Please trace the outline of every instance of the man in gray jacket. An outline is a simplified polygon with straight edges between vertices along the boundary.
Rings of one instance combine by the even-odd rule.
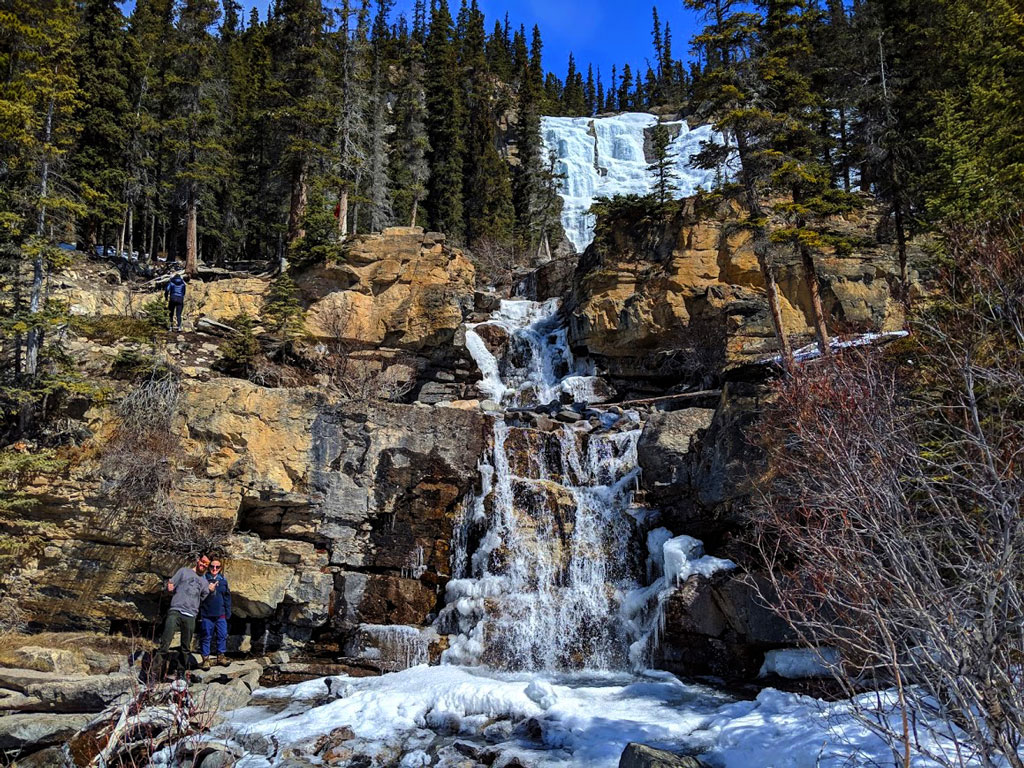
[[[216,589],[216,584],[206,581],[205,574],[211,561],[204,555],[199,555],[194,567],[181,567],[167,583],[167,589],[171,594],[171,602],[165,622],[159,650],[160,663],[158,667],[162,672],[163,660],[169,649],[174,633],[180,630],[181,646],[181,662],[185,662],[185,655],[190,652],[196,619],[199,613],[200,604]]]

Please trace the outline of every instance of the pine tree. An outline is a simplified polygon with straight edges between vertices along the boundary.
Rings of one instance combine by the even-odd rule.
[[[338,235],[344,237],[357,228],[357,206],[352,204],[358,196],[370,153],[370,129],[366,119],[368,98],[367,49],[367,7],[365,3],[355,10],[348,0],[343,0],[339,14],[339,26],[332,36],[331,69],[335,72],[336,86],[334,102],[328,112],[333,119],[331,158],[332,173],[323,182],[336,187],[337,193],[336,214]]]
[[[317,154],[323,153],[324,133],[330,110],[325,98],[324,48],[322,38],[325,21],[321,0],[280,0],[276,8],[276,22],[271,50],[276,54],[274,91],[280,131],[284,139],[281,160],[289,188],[287,243],[290,247],[304,235],[302,224],[309,195],[310,175]]]
[[[598,92],[595,83],[594,73],[592,65],[588,65],[588,69],[586,83],[584,88],[585,102],[585,115],[592,116],[597,112],[598,96]]]
[[[694,39],[694,47],[704,51],[706,64],[695,87],[701,100],[705,100],[713,110],[716,130],[729,137],[736,148],[740,163],[739,178],[749,216],[747,223],[752,235],[754,249],[765,285],[769,307],[784,366],[788,368],[792,366],[792,350],[783,325],[780,299],[766,213],[763,202],[763,186],[766,179],[765,154],[757,142],[762,114],[756,91],[751,89],[756,82],[754,62],[748,55],[757,43],[762,20],[759,15],[749,12],[739,0],[683,0],[686,7],[703,13],[707,26]],[[718,167],[730,151],[728,146],[709,143],[696,160],[704,167]]]
[[[46,361],[45,339],[47,330],[63,319],[61,307],[48,301],[45,288],[47,275],[64,264],[63,252],[56,246],[57,240],[72,236],[74,216],[82,212],[72,188],[62,181],[62,168],[77,131],[74,115],[81,94],[77,87],[73,55],[77,23],[76,8],[70,0],[11,0],[4,9],[0,40],[0,68],[5,73],[0,83],[0,253],[8,263],[7,289],[0,300],[0,326],[10,358],[4,360],[0,405],[4,416],[17,412],[21,432],[31,427],[35,402],[59,384],[42,363]]]
[[[627,63],[623,65],[621,80],[618,89],[617,97],[618,109],[624,111],[629,111],[635,108],[633,101],[634,96],[633,89],[633,80],[630,65]]]
[[[210,190],[210,185],[225,174],[223,146],[221,142],[220,97],[220,84],[215,76],[216,44],[210,30],[220,17],[219,6],[215,0],[187,0],[181,8],[177,30],[177,54],[173,83],[177,104],[177,115],[168,125],[174,148],[179,159],[175,177],[183,201],[186,227],[185,238],[185,269],[188,274],[196,274],[199,248],[199,211],[202,195]]]
[[[392,5],[392,0],[378,0],[378,9],[374,21],[371,40],[372,80],[370,99],[369,144],[369,199],[371,216],[370,231],[380,231],[390,223],[392,218],[389,166],[389,145],[387,137],[391,129],[387,108],[388,88],[385,80],[388,65],[386,48],[389,38],[388,16]]]
[[[432,8],[429,34],[426,43],[427,132],[430,145],[430,159],[431,175],[428,182],[427,204],[432,227],[460,240],[463,235],[464,214],[462,205],[465,108],[458,63],[458,53],[452,20],[446,0],[440,0]]]
[[[469,9],[463,46],[463,64],[467,86],[467,129],[464,177],[465,183],[464,195],[465,229],[467,242],[472,245],[485,240],[495,243],[506,243],[511,239],[514,221],[514,213],[507,165],[498,153],[495,134],[496,118],[494,107],[494,96],[487,67],[484,36],[483,16],[474,0]]]
[[[647,168],[654,178],[655,194],[660,205],[664,206],[672,197],[677,188],[677,176],[675,172],[675,156],[671,148],[671,139],[668,128],[660,118],[651,133],[651,140],[652,162]]]
[[[122,15],[114,0],[89,0],[82,6],[81,31],[74,55],[79,87],[88,98],[82,100],[75,118],[81,128],[72,157],[70,171],[78,184],[87,207],[84,223],[84,239],[89,247],[96,244],[101,230],[107,227],[121,229],[127,214],[130,174],[128,164],[131,125],[134,121],[133,87],[137,76],[130,68],[136,60]]]
[[[414,34],[406,47],[399,95],[395,103],[396,136],[395,143],[396,151],[392,152],[393,206],[399,221],[407,221],[411,227],[416,225],[420,205],[426,194],[426,184],[430,171],[427,159],[429,152],[429,143],[426,130],[426,96],[423,84],[423,45]]]
[[[605,94],[604,86],[601,78],[600,69],[598,69],[597,76],[596,94],[595,103],[595,113],[597,112],[604,111],[606,107]]]

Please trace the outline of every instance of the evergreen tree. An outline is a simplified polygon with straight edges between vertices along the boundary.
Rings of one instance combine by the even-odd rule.
[[[131,66],[137,62],[122,15],[114,0],[87,0],[82,7],[81,30],[74,56],[79,86],[88,97],[82,101],[75,117],[81,128],[71,160],[71,173],[79,187],[88,210],[83,221],[85,242],[90,247],[96,244],[101,231],[108,228],[121,228],[126,219],[130,176],[128,164],[131,125],[134,120],[133,88],[137,76]]]
[[[367,120],[368,89],[367,58],[367,6],[365,2],[358,8],[353,8],[349,0],[343,0],[339,13],[339,26],[332,36],[331,68],[335,75],[335,100],[329,112],[333,120],[333,135],[331,157],[331,173],[321,180],[323,184],[337,188],[336,216],[338,233],[342,238],[358,228],[358,197],[370,154],[370,129]]]
[[[651,133],[651,143],[652,161],[647,170],[654,176],[655,194],[660,205],[664,206],[672,197],[677,188],[677,176],[675,170],[675,156],[671,148],[671,139],[668,128],[660,118]]]
[[[748,225],[752,235],[754,249],[765,285],[768,302],[784,366],[792,365],[792,350],[784,331],[775,267],[764,204],[764,184],[767,177],[765,162],[772,155],[758,144],[758,132],[761,128],[762,104],[758,98],[754,62],[749,55],[757,43],[762,21],[760,15],[748,11],[740,0],[684,0],[686,7],[703,13],[707,26],[694,38],[694,46],[704,52],[706,64],[695,87],[700,100],[706,102],[713,112],[716,130],[727,136],[735,146],[740,162],[739,179],[749,214]],[[704,167],[718,167],[728,155],[730,147],[711,142],[696,159]]]
[[[633,101],[634,97],[632,72],[629,63],[623,65],[621,80],[618,89],[617,97],[618,109],[622,111],[629,111],[635,108]]]
[[[5,8],[0,33],[0,69],[5,74],[0,81],[0,253],[7,267],[0,315],[5,354],[0,390],[0,404],[5,423],[11,414],[19,414],[19,428],[23,431],[31,426],[35,403],[61,385],[59,375],[53,366],[47,366],[46,331],[64,318],[61,306],[49,301],[45,290],[48,274],[64,264],[63,252],[56,246],[57,240],[72,236],[74,216],[82,212],[73,189],[62,181],[62,168],[77,131],[74,115],[80,96],[76,81],[73,54],[78,21],[75,6],[70,0],[12,0]]]
[[[466,240],[472,245],[484,240],[496,243],[505,243],[511,240],[514,221],[514,213],[508,167],[497,151],[495,131],[497,120],[494,107],[494,94],[487,66],[484,37],[483,16],[474,0],[466,21],[466,33],[463,42],[463,61],[468,93],[467,104],[468,118],[464,177],[465,181],[464,202]]]
[[[395,103],[396,136],[395,143],[396,151],[392,151],[393,209],[399,221],[408,222],[410,226],[416,226],[419,207],[426,194],[426,184],[430,170],[427,160],[429,153],[429,143],[426,130],[426,96],[423,84],[423,45],[414,34],[406,47],[399,95]]]
[[[292,245],[304,234],[302,224],[309,195],[310,174],[317,155],[323,152],[324,132],[330,111],[326,98],[322,37],[325,20],[321,0],[280,0],[275,8],[276,15],[271,48],[276,57],[274,91],[275,111],[279,121],[278,127],[284,140],[281,149],[281,162],[289,190],[287,245]]]
[[[196,274],[199,249],[199,210],[203,193],[209,191],[211,184],[225,174],[220,114],[222,88],[216,73],[216,43],[210,31],[221,14],[216,0],[187,0],[182,6],[178,20],[177,35],[178,56],[176,62],[173,85],[178,107],[176,116],[168,122],[172,145],[179,160],[174,177],[184,204],[185,232],[185,269],[188,274]]]
[[[379,0],[371,37],[372,81],[370,98],[369,143],[369,181],[370,231],[380,231],[390,223],[392,218],[389,166],[388,160],[389,150],[388,136],[391,126],[388,118],[386,73],[388,66],[386,47],[389,39],[388,17],[393,0]]]
[[[586,83],[584,89],[585,113],[588,116],[592,116],[597,112],[598,96],[592,65],[588,65],[588,69]]]
[[[562,107],[563,113],[572,116],[581,116],[587,113],[585,90],[582,77],[576,68],[574,56],[570,52],[564,90],[562,94]]]
[[[605,94],[604,86],[601,77],[600,70],[598,68],[596,89],[595,108],[595,112],[603,111],[606,107]]]
[[[458,54],[452,21],[446,0],[439,0],[432,8],[430,27],[426,45],[427,132],[430,145],[430,174],[427,201],[431,226],[461,241],[463,234],[464,214],[462,205],[465,108],[458,63]]]

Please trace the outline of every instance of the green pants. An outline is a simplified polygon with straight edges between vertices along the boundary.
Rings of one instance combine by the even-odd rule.
[[[195,617],[186,616],[175,610],[170,610],[167,615],[161,640],[160,647],[161,654],[165,654],[169,649],[174,633],[180,630],[181,640],[181,648],[183,653],[190,653],[195,626]]]

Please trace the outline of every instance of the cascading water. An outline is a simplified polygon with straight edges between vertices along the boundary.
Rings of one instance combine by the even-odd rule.
[[[563,200],[562,223],[567,237],[580,254],[593,240],[595,219],[588,212],[596,197],[630,194],[648,195],[653,189],[653,174],[647,169],[650,161],[645,154],[646,131],[657,123],[657,116],[646,113],[626,113],[608,117],[542,117],[542,135],[545,151],[555,157],[554,171],[561,175],[560,194]],[[673,137],[668,150],[672,158],[677,198],[692,195],[700,187],[711,189],[722,171],[695,168],[689,158],[701,150],[701,143],[717,137],[708,125],[691,128],[685,120],[664,123]]]
[[[454,539],[454,578],[448,585],[441,625],[455,635],[444,659],[452,663],[483,663],[503,668],[550,670],[566,668],[625,668],[631,647],[638,627],[618,610],[623,596],[639,589],[643,565],[632,555],[646,512],[631,505],[638,472],[636,446],[642,428],[635,412],[607,416],[597,425],[588,420],[559,424],[546,431],[520,426],[503,416],[495,417],[491,458],[481,465],[482,493],[466,505]],[[559,321],[559,300],[543,302],[506,301],[492,318],[467,330],[467,344],[484,377],[479,387],[500,405],[519,409],[564,401],[583,401],[595,390],[589,365],[572,357]]]

